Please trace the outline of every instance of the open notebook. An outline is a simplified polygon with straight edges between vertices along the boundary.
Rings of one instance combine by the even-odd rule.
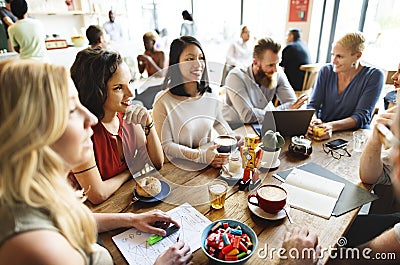
[[[345,185],[344,183],[331,180],[300,169],[295,168],[288,175],[285,182],[281,186],[287,190],[288,195],[287,202],[293,207],[328,219],[331,215],[338,199]]]
[[[365,204],[366,203],[376,200],[379,197],[367,190],[357,185],[356,185],[342,177],[337,175],[329,170],[315,163],[311,162],[295,167],[297,168],[327,179],[328,179],[345,184],[343,191],[341,193],[332,213],[333,216],[339,216]],[[291,168],[286,170],[275,173],[273,176],[282,182],[286,182],[288,175],[296,168]]]

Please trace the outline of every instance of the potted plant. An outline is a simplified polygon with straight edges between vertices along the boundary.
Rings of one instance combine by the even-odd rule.
[[[265,168],[277,168],[280,164],[279,155],[282,147],[285,143],[285,139],[284,138],[279,132],[275,132],[271,130],[268,130],[262,138],[261,141],[260,147],[263,151],[262,161],[261,162],[261,166]]]

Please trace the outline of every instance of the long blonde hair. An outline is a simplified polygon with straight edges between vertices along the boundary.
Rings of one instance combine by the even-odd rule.
[[[92,252],[92,245],[95,241],[97,232],[95,223],[89,209],[81,202],[63,174],[65,165],[60,156],[48,146],[53,143],[62,136],[67,126],[69,111],[68,80],[68,73],[64,67],[27,60],[14,60],[1,65],[0,78],[0,143],[0,204],[12,207],[17,204],[22,203],[45,211],[60,231],[74,248],[79,248],[88,253]]]

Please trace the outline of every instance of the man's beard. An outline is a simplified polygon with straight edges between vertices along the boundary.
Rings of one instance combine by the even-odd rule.
[[[258,71],[256,74],[255,79],[257,83],[266,88],[267,88],[271,89],[276,87],[277,85],[277,74],[276,72],[271,75],[267,75],[263,72],[261,68],[260,67]]]

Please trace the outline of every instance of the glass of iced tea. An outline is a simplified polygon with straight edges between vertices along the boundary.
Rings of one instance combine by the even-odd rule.
[[[228,186],[227,182],[224,181],[219,179],[215,179],[217,180],[214,180],[208,184],[208,189],[211,206],[212,208],[216,209],[220,209],[224,207],[227,192]]]

